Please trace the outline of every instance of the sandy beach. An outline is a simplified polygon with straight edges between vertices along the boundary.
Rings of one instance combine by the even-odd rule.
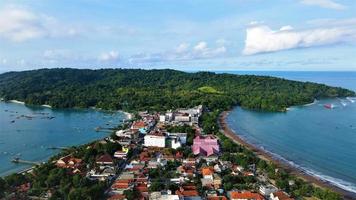
[[[317,186],[327,188],[331,190],[341,194],[343,198],[348,200],[351,199],[356,199],[356,194],[345,190],[338,187],[322,180],[309,174],[307,174],[300,169],[297,168],[284,161],[277,159],[269,153],[247,142],[242,139],[229,128],[226,122],[226,118],[230,111],[226,111],[221,113],[218,120],[221,130],[224,134],[235,142],[239,144],[244,146],[254,152],[262,159],[272,162],[278,166],[285,169],[285,170],[294,175],[301,178],[310,183]]]

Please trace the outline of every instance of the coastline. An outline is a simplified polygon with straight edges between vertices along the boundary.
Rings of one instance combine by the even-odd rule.
[[[0,178],[8,176],[12,174],[22,174],[31,171],[35,167],[31,165],[27,165],[29,166],[22,169],[16,169],[13,171],[1,171],[0,174]],[[132,119],[134,115],[132,113],[121,111],[123,110],[112,111],[114,112],[120,112],[120,116],[124,117],[122,119],[116,121],[121,124],[125,122],[124,121]],[[52,151],[54,152],[50,154],[52,155],[48,155],[39,159],[33,159],[33,161],[38,162],[47,162],[50,158],[59,154],[60,152]],[[0,103],[11,104],[16,104],[26,106],[25,102],[20,101],[16,100],[10,100],[8,101],[0,101]],[[72,146],[79,146],[83,145],[97,141],[99,141],[109,136],[110,135],[102,135],[102,138],[95,139],[88,141],[84,143],[79,143]],[[56,109],[49,105],[44,104],[42,105],[33,105],[35,106],[42,107],[50,109]],[[99,111],[103,112],[103,110],[94,108],[97,111]],[[43,145],[45,148],[51,146]],[[27,161],[27,159],[32,160],[32,158],[25,158]],[[69,147],[73,145],[71,145],[64,145]],[[26,165],[24,164],[18,164],[21,165]],[[0,154],[2,154],[1,150]]]
[[[245,141],[231,130],[226,122],[226,118],[230,111],[224,111],[219,115],[218,122],[221,131],[224,135],[232,140],[237,143],[247,148],[255,153],[261,159],[269,161],[286,170],[290,173],[316,186],[329,189],[342,195],[343,199],[349,200],[356,199],[356,194],[345,190],[328,182],[322,180],[317,177],[305,172],[302,170],[282,160],[278,159],[270,153]]]

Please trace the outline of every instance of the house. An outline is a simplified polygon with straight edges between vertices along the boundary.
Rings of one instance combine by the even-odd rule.
[[[70,172],[74,174],[78,174],[82,173],[83,167],[84,169],[84,164],[82,163],[82,159],[80,159],[76,158],[71,155],[66,155],[68,156],[65,156],[56,161],[56,167],[69,169],[73,170]]]
[[[248,191],[245,192],[231,191],[228,194],[228,195],[230,199],[231,200],[264,200],[264,198],[261,194]]]
[[[218,174],[214,174],[213,177],[213,185],[215,189],[217,189],[221,188],[222,183],[222,179]]]
[[[206,198],[208,199],[206,200],[228,200],[227,197],[223,196],[211,196]]]
[[[171,142],[171,148],[176,149],[180,148],[182,145],[181,141],[180,140],[176,138],[177,139],[172,139]]]
[[[160,123],[161,122],[165,122],[166,120],[166,115],[160,115],[159,118]]]
[[[219,152],[219,146],[218,141],[214,136],[210,135],[208,136],[198,136],[194,138],[193,143],[192,150],[194,154],[194,155],[209,156],[220,153]]]
[[[116,175],[114,167],[106,166],[105,166],[98,169],[94,169],[90,170],[87,174],[87,177],[92,180],[96,180],[103,181],[110,180]]]
[[[108,166],[114,166],[114,162],[112,158],[109,154],[105,154],[100,156],[96,159],[96,164],[100,165],[101,167]]]
[[[129,151],[129,148],[125,147],[124,148],[123,146],[121,151],[117,151],[114,153],[114,157],[121,159],[126,159],[127,155]]]
[[[277,192],[277,188],[275,186],[271,185],[261,185],[259,188],[259,192],[263,195],[268,197],[272,194],[271,193]]]
[[[167,133],[168,138],[173,139],[177,139],[179,140],[181,144],[186,144],[187,138],[187,133]]]
[[[199,196],[199,194],[196,188],[196,186],[192,185],[187,185],[180,187],[180,189],[176,191],[176,195],[180,196],[178,197],[184,197],[182,198],[188,197],[192,197]]]
[[[74,157],[72,155],[69,155],[65,156],[56,161],[56,166],[62,168],[72,168],[72,169],[80,167],[82,164],[82,160]]]
[[[126,190],[130,190],[132,189],[134,185],[133,184],[133,180],[131,179],[119,179],[114,182],[114,183],[111,187],[112,191],[116,193],[123,194],[124,191]]]
[[[207,178],[202,178],[201,181],[202,186],[205,187],[211,188],[213,185],[213,179]]]
[[[211,180],[213,179],[214,169],[211,167],[204,167],[201,169],[203,178],[207,179],[211,179]]]
[[[115,135],[119,137],[130,138],[134,138],[135,136],[134,131],[130,130],[120,130],[118,131],[117,132],[116,130]]]
[[[175,195],[171,194],[171,191],[166,191],[168,192],[152,192],[150,195],[149,199],[152,200],[180,200],[179,196],[177,195]]]
[[[155,133],[151,133],[144,136],[144,146],[149,147],[157,147],[164,148],[165,146],[165,144],[166,136],[159,132],[153,132]]]
[[[276,191],[278,192],[274,192],[270,194],[270,199],[273,200],[294,200],[294,199],[289,197],[287,194],[282,191]]]
[[[110,200],[126,200],[126,199],[125,195],[121,194],[116,194],[111,196],[107,199]]]
[[[131,130],[138,130],[142,128],[146,128],[146,125],[144,121],[137,121],[133,122],[133,123],[131,127]]]

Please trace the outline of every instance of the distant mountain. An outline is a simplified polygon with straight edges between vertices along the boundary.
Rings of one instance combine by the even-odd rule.
[[[343,88],[331,87],[321,84],[300,82],[265,76],[218,74],[207,72],[188,73],[169,69],[159,70],[125,69],[104,69],[96,70],[61,68],[54,69],[43,69],[19,72],[11,72],[0,74],[0,96],[7,100],[15,99],[34,105],[48,104],[56,108],[89,107],[93,106],[104,109],[143,110],[163,110],[180,107],[189,107],[202,104],[211,109],[228,109],[235,105],[239,105],[245,108],[270,111],[284,111],[288,106],[310,103],[316,98],[355,96],[354,92]]]

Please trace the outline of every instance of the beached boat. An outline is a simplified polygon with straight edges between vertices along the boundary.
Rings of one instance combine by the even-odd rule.
[[[332,104],[324,104],[324,107],[328,109],[333,109],[334,107],[334,105]]]

